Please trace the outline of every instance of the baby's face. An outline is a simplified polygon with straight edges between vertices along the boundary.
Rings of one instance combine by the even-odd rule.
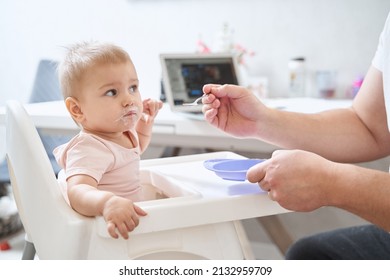
[[[81,124],[84,129],[91,132],[104,133],[113,133],[126,131],[134,127],[141,117],[143,111],[143,107],[139,89],[139,83],[137,74],[134,66],[131,61],[124,63],[101,63],[96,65],[85,73],[79,83],[77,97],[81,105],[81,110],[83,111],[85,118]]]

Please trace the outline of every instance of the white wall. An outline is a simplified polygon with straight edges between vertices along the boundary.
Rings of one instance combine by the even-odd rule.
[[[196,43],[199,36],[212,47],[217,33],[225,21],[235,30],[235,41],[256,52],[256,56],[248,59],[250,73],[269,77],[270,91],[274,96],[285,95],[288,83],[287,64],[290,57],[301,55],[306,57],[308,70],[329,69],[337,69],[339,73],[339,96],[343,95],[346,88],[354,77],[359,74],[364,74],[369,65],[377,45],[379,35],[387,14],[390,10],[390,1],[385,0],[191,0],[70,0],[63,1],[41,0],[1,0],[0,7],[2,14],[0,21],[0,105],[4,105],[5,100],[12,98],[26,100],[31,90],[37,64],[40,58],[61,59],[62,47],[79,40],[92,39],[115,42],[128,50],[137,66],[141,82],[143,96],[159,97],[160,68],[158,57],[159,52],[190,52],[196,50]]]
[[[364,74],[369,65],[376,48],[379,36],[390,7],[390,0],[197,0],[65,0],[61,1],[45,0],[1,0],[0,5],[1,14],[0,21],[0,106],[4,105],[7,99],[27,100],[30,93],[38,61],[43,58],[61,59],[63,46],[81,40],[93,39],[117,43],[129,51],[137,67],[143,96],[158,98],[160,90],[160,67],[158,56],[160,52],[191,52],[196,50],[196,43],[199,36],[212,47],[217,33],[226,21],[235,31],[234,37],[235,41],[256,52],[255,56],[248,60],[249,74],[267,76],[269,80],[270,93],[275,96],[285,95],[288,83],[287,63],[290,58],[298,55],[307,57],[307,66],[310,71],[321,69],[337,69],[339,76],[338,96],[342,96],[354,77],[359,74]]]

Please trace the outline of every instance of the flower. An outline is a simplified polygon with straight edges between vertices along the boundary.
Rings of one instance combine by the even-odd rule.
[[[239,44],[235,44],[233,48],[233,52],[236,52],[238,57],[238,60],[239,64],[244,65],[245,65],[245,61],[244,59],[245,55],[247,55],[251,57],[255,55],[255,52],[251,51],[249,51],[241,45]]]

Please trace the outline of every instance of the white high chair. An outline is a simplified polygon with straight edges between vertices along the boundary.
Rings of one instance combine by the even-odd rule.
[[[35,127],[21,104],[16,101],[8,101],[7,106],[7,158],[9,166],[12,186],[19,213],[26,232],[26,245],[24,258],[32,259],[36,253],[39,259],[252,259],[253,255],[239,219],[253,217],[258,214],[269,215],[287,212],[263,195],[256,193],[242,196],[238,195],[226,197],[225,192],[219,193],[212,190],[205,192],[206,187],[203,181],[198,184],[196,179],[188,180],[187,175],[177,170],[177,164],[198,178],[191,168],[194,163],[197,167],[204,157],[188,157],[145,161],[141,163],[141,182],[150,200],[138,203],[149,215],[140,219],[140,225],[132,232],[128,240],[111,238],[107,232],[103,217],[90,218],[80,215],[70,208],[63,198],[50,162]],[[249,207],[242,211],[236,207],[244,202]],[[216,188],[229,191],[230,185],[226,188],[217,183]],[[202,169],[201,172],[209,172]]]

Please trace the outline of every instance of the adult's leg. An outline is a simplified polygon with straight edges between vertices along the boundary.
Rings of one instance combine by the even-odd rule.
[[[364,225],[326,232],[303,238],[294,243],[288,250],[286,254],[286,259],[303,260],[331,260],[379,260],[383,259],[386,260],[390,259],[390,233],[374,225]]]

